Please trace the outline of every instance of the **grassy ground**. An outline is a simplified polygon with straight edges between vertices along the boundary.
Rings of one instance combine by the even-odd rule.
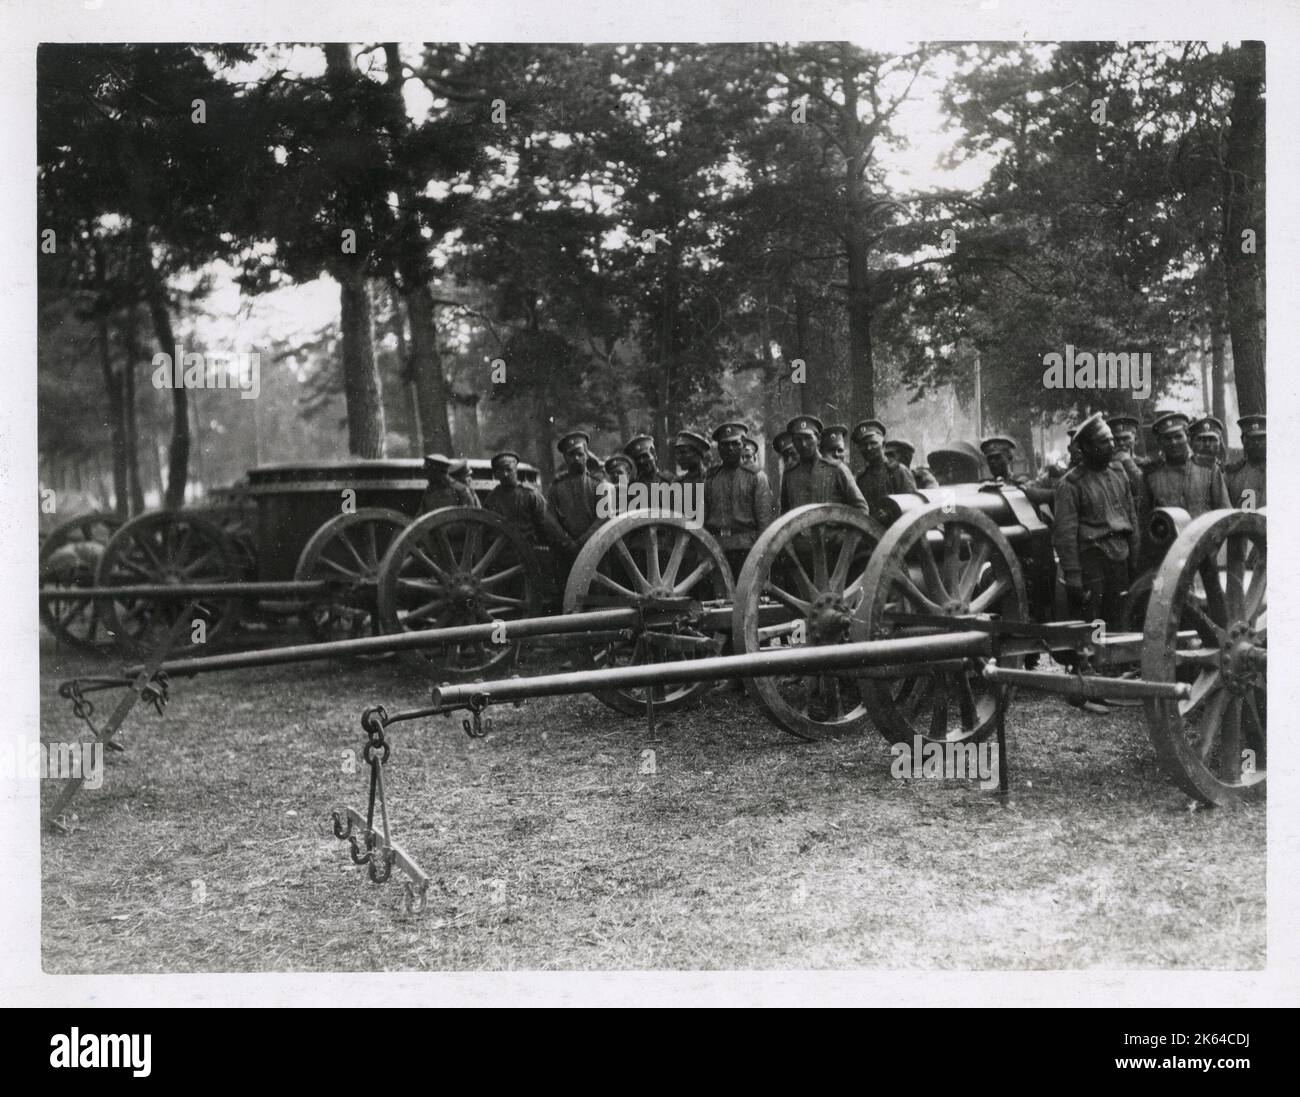
[[[642,721],[617,715],[588,697],[547,699],[494,711],[494,733],[472,742],[452,717],[395,726],[387,780],[395,836],[434,879],[424,915],[403,912],[400,883],[373,886],[329,831],[329,809],[343,801],[364,810],[366,770],[344,773],[344,751],[360,749],[359,711],[381,701],[391,711],[428,703],[424,682],[410,663],[290,667],[178,681],[164,717],[137,708],[101,789],[81,795],[73,833],[43,839],[43,966],[47,972],[189,972],[317,970],[871,968],[1055,969],[1070,968],[1260,968],[1265,962],[1265,816],[1263,806],[1236,812],[1196,810],[1159,772],[1137,709],[1086,717],[1053,698],[1021,696],[1010,719],[1011,803],[966,782],[893,780],[887,746],[874,732],[856,741],[806,745],[778,732],[747,698],[715,690],[698,709],[663,719],[652,741]],[[104,668],[45,652],[42,733],[47,740],[76,737],[76,724],[54,690],[60,676]],[[645,749],[655,750],[656,773],[640,773]]]

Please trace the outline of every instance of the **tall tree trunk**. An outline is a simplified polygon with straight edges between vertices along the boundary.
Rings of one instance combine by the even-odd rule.
[[[661,359],[654,422],[651,432],[655,437],[658,451],[661,455],[671,453],[671,441],[676,424],[672,406],[672,394],[677,362],[676,314],[679,289],[679,271],[680,255],[677,243],[670,244],[665,275],[660,322]]]
[[[373,310],[367,270],[368,248],[363,242],[367,229],[363,215],[345,195],[340,214],[340,228],[355,231],[358,249],[355,253],[342,253],[331,266],[331,272],[340,285],[340,316],[343,383],[346,406],[349,453],[362,458],[380,458],[386,456],[386,429],[381,382],[374,354],[373,335]],[[334,95],[344,100],[356,76],[348,43],[326,43],[324,47],[328,80]],[[348,111],[348,121],[356,125],[355,111]]]
[[[1265,367],[1265,337],[1264,142],[1265,105],[1263,96],[1264,45],[1261,41],[1243,41],[1234,58],[1233,97],[1224,149],[1223,192],[1223,255],[1233,361],[1240,415],[1266,412]],[[1254,232],[1254,251],[1244,250],[1243,234],[1247,229]]]
[[[163,508],[178,509],[184,505],[191,443],[187,390],[181,385],[171,389],[172,413],[172,433],[168,453],[168,472],[166,489],[163,494]],[[172,356],[176,348],[165,284],[153,261],[144,225],[138,221],[133,229],[139,273],[143,279],[146,298],[156,338],[162,352]]]
[[[848,313],[850,348],[849,370],[851,407],[846,417],[850,422],[861,416],[875,415],[874,390],[874,363],[871,332],[872,308],[870,297],[869,247],[865,226],[856,223],[849,226],[846,240],[848,265]],[[856,219],[858,214],[851,212],[850,217]]]
[[[1224,327],[1217,316],[1212,318],[1209,331],[1211,356],[1209,374],[1209,407],[1215,417],[1227,427],[1226,394],[1226,343]]]
[[[124,430],[122,376],[114,370],[112,360],[104,253],[102,241],[96,238],[93,247],[95,284],[98,298],[95,309],[96,321],[96,335],[110,423],[112,454],[113,508],[117,516],[125,518],[129,515],[129,504],[127,480],[127,448]],[[129,361],[123,372],[129,371]]]
[[[135,304],[131,303],[126,309],[122,326],[123,341],[126,358],[122,378],[122,400],[123,420],[131,514],[140,514],[145,510],[144,495],[140,472],[138,426],[138,415],[136,405],[136,370],[140,361],[140,351],[138,337],[138,318]]]
[[[805,381],[796,386],[799,394],[798,407],[801,414],[815,414],[815,405],[809,392],[809,386],[806,381],[807,371],[807,357],[810,352],[809,339],[809,307],[806,294],[801,290],[797,290],[795,297],[794,307],[795,315],[795,344],[793,359],[804,361]]]
[[[430,450],[450,454],[453,448],[449,418],[449,396],[439,353],[433,297],[428,284],[430,273],[427,260],[427,243],[422,234],[419,218],[414,212],[417,196],[413,188],[404,186],[399,193],[399,201],[404,213],[402,223],[403,240],[398,262],[401,278],[401,291],[410,327],[410,370],[415,386],[419,418],[425,446]],[[384,47],[387,74],[386,87],[390,94],[390,129],[395,140],[404,139],[410,128],[402,95],[403,77],[399,50],[396,43],[386,43]]]
[[[349,454],[363,458],[383,458],[386,454],[386,427],[380,379],[374,354],[372,300],[366,275],[362,266],[348,267],[337,265],[335,275],[340,284],[341,320],[341,349]]]

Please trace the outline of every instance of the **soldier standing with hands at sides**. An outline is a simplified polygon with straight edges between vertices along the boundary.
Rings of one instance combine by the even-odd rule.
[[[713,434],[722,463],[708,470],[704,483],[704,526],[719,542],[732,569],[733,577],[738,575],[750,548],[770,522],[772,515],[771,489],[764,472],[742,464],[744,429],[740,424],[728,423],[717,428]]]
[[[421,498],[419,511],[421,515],[437,509],[460,506],[467,507],[476,507],[480,505],[472,489],[449,476],[452,460],[442,454],[434,453],[424,456],[423,465],[427,478],[427,487]]]
[[[1208,466],[1216,465],[1223,467],[1224,447],[1223,441],[1226,432],[1222,423],[1215,416],[1205,416],[1191,424],[1189,431],[1190,440],[1193,452],[1193,459],[1196,463]]]
[[[856,481],[872,515],[887,525],[892,520],[883,505],[888,495],[915,492],[916,482],[909,468],[899,463],[891,464],[885,460],[884,445],[886,428],[879,420],[870,419],[859,422],[854,428],[852,437],[865,461],[865,466]]]
[[[709,442],[703,436],[688,430],[681,430],[676,436],[674,444],[674,459],[681,472],[676,481],[682,483],[704,483],[706,473],[705,462],[709,452]]]
[[[828,460],[817,451],[822,428],[821,422],[815,416],[802,415],[791,418],[786,429],[793,439],[799,463],[783,473],[781,508],[782,513],[802,505],[817,503],[838,503],[855,507],[866,512],[870,510],[847,466],[839,462]]]
[[[1053,540],[1063,571],[1071,614],[1086,620],[1099,615],[1110,629],[1122,628],[1123,598],[1130,582],[1130,570],[1139,560],[1140,540],[1138,518],[1127,474],[1114,457],[1114,439],[1100,412],[1081,423],[1075,436],[1082,462],[1062,476],[1055,495]]]
[[[624,453],[633,460],[636,471],[635,482],[651,485],[655,483],[671,484],[674,477],[658,469],[657,456],[653,438],[649,435],[641,434],[631,439],[624,448]]]
[[[517,468],[520,456],[513,451],[504,451],[492,456],[491,467],[498,484],[486,497],[483,507],[499,515],[523,534],[526,540],[532,545],[549,544],[571,555],[576,554],[578,546],[556,520],[545,500],[537,490],[519,482]]]
[[[918,489],[931,489],[941,487],[930,469],[924,465],[913,467],[915,448],[908,440],[892,439],[885,442],[884,449],[886,460],[907,468],[912,474]]]
[[[589,435],[582,431],[572,431],[562,436],[557,445],[566,462],[566,471],[555,479],[548,493],[547,501],[558,522],[568,536],[580,547],[603,522],[597,513],[598,486],[603,478],[591,472],[589,465]]]
[[[1244,452],[1243,460],[1229,469],[1226,478],[1231,506],[1247,509],[1259,509],[1266,506],[1266,416],[1261,414],[1243,416],[1238,419]]]

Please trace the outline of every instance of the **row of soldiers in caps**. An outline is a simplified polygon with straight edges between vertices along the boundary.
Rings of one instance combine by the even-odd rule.
[[[1194,423],[1182,412],[1158,412],[1151,427],[1160,452],[1155,458],[1141,459],[1133,454],[1140,422],[1131,416],[1092,415],[1072,432],[1070,468],[1054,475],[1050,472],[1034,481],[1011,472],[1015,441],[1000,437],[986,439],[981,446],[994,476],[1019,485],[1034,502],[1050,502],[1054,511],[1053,539],[1073,615],[1103,618],[1109,627],[1122,628],[1123,597],[1133,577],[1157,560],[1142,555],[1141,534],[1153,509],[1177,506],[1194,518],[1210,510],[1234,507],[1260,508],[1266,505],[1266,416],[1253,414],[1238,419],[1245,457],[1225,470],[1219,456],[1225,451],[1218,421],[1210,418],[1209,431],[1216,434],[1217,447],[1205,438],[1206,419]]]
[[[864,420],[855,427],[825,426],[814,415],[795,416],[772,442],[779,456],[776,490],[757,463],[758,445],[743,422],[722,423],[712,434],[720,461],[709,466],[711,444],[703,435],[685,429],[675,435],[673,457],[681,473],[673,475],[660,468],[654,441],[649,435],[637,435],[617,454],[603,462],[590,452],[590,436],[584,431],[570,431],[557,444],[567,466],[545,496],[517,479],[518,454],[510,450],[491,458],[497,485],[482,504],[517,526],[533,543],[548,543],[572,557],[603,522],[597,507],[601,480],[646,484],[701,484],[703,491],[704,523],[737,571],[747,552],[775,515],[808,503],[839,502],[883,517],[886,496],[939,485],[926,469],[910,469],[914,448],[904,440],[886,440],[887,428],[877,419]],[[477,498],[468,485],[468,466],[435,453],[424,459],[429,484],[421,503],[421,513],[449,506],[479,506]],[[865,461],[862,472],[855,478],[846,463],[850,441]]]

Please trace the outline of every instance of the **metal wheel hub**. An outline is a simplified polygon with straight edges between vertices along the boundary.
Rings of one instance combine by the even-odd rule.
[[[1257,631],[1244,623],[1235,623],[1228,629],[1227,638],[1221,647],[1221,669],[1227,684],[1227,688],[1235,693],[1243,693],[1255,686],[1259,671]]]
[[[817,596],[810,606],[807,623],[810,636],[817,641],[831,641],[844,637],[851,625],[853,616],[843,598],[832,592],[826,592]]]

